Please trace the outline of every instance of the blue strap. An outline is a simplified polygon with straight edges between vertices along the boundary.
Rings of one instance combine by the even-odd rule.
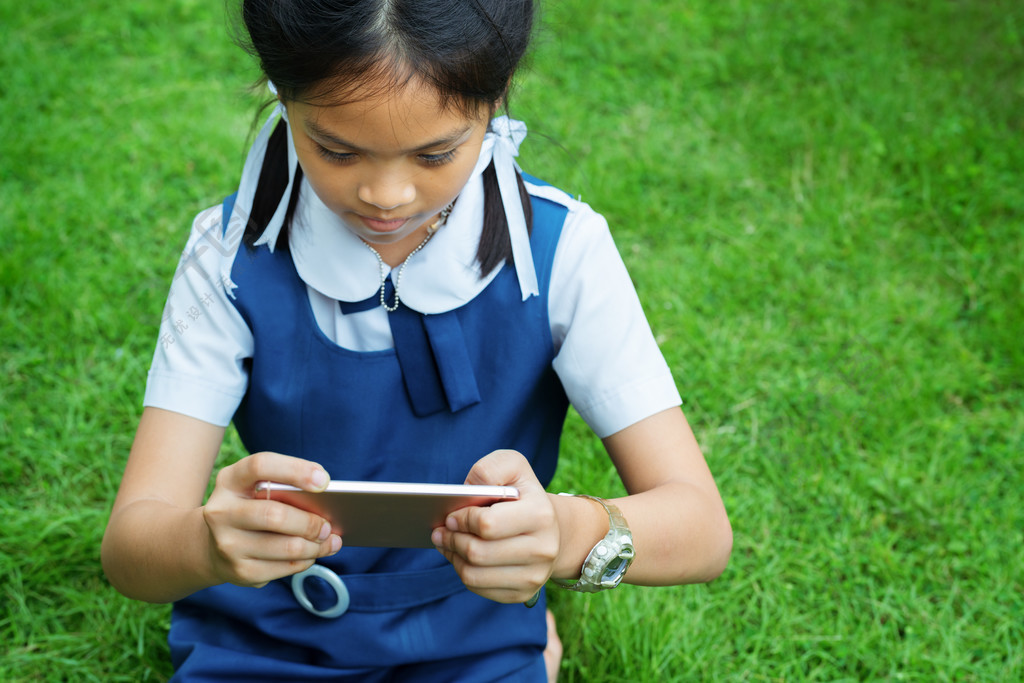
[[[480,402],[481,398],[460,321],[454,310],[440,314],[419,316],[426,331],[450,409],[455,412]]]
[[[389,321],[394,339],[395,349],[405,385],[409,395],[415,414],[421,417],[433,414],[448,408],[443,384],[423,320],[424,316],[401,304],[397,310],[389,313]]]
[[[370,310],[380,305],[380,296],[378,291],[371,296],[363,300],[353,302],[339,301],[339,305],[343,314],[350,314]],[[385,283],[385,301],[393,301],[394,293],[394,287],[389,274]]]
[[[397,310],[388,314],[397,357],[406,389],[416,415],[423,417],[445,410],[456,412],[479,402],[481,398],[460,323],[454,311],[433,315],[425,315],[400,304]],[[369,310],[380,305],[379,292],[366,299],[355,302],[338,302],[343,315]],[[394,298],[394,288],[390,275],[385,282],[385,301],[391,302]]]
[[[237,191],[224,199],[222,206],[222,235],[226,235],[227,230],[230,218],[237,196]]]

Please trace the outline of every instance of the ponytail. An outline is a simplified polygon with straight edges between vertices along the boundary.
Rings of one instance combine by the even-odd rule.
[[[249,218],[243,234],[243,243],[252,248],[265,230],[281,201],[289,181],[288,172],[287,122],[282,118],[276,125],[268,141]],[[287,249],[287,235],[296,206],[302,178],[302,165],[297,165],[291,194],[284,219],[284,223],[275,245],[275,249]]]
[[[485,276],[492,270],[503,262],[513,265],[511,240],[509,234],[507,217],[501,198],[496,172],[493,160],[482,173],[484,192],[484,212],[483,227],[477,253],[477,260],[480,265],[481,277]],[[528,233],[532,233],[532,204],[521,175],[517,170],[516,178]]]

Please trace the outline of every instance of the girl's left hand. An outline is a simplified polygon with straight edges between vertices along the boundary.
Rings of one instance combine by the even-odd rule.
[[[431,541],[453,565],[465,585],[473,592],[495,601],[506,603],[525,602],[534,596],[550,577],[560,549],[559,525],[555,509],[525,457],[516,451],[500,450],[491,453],[475,463],[466,478],[465,484],[515,486],[521,496],[517,501],[500,502],[487,507],[467,507],[454,512],[447,517],[445,526],[434,530]]]

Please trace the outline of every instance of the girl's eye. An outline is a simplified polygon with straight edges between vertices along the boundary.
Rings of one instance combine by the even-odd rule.
[[[456,151],[454,149],[442,153],[432,154],[424,154],[418,155],[422,162],[429,166],[440,166],[449,163],[455,157]]]
[[[354,153],[332,151],[320,144],[316,144],[316,151],[321,157],[330,162],[338,164],[345,164],[350,163],[356,160],[358,155]],[[457,150],[450,150],[442,153],[430,154],[422,154],[418,156],[421,162],[429,166],[440,166],[449,163],[455,156]]]
[[[326,160],[334,163],[343,164],[348,163],[356,159],[356,154],[333,151],[317,143],[316,148],[319,155]]]

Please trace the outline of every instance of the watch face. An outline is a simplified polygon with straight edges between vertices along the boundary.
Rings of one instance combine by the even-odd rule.
[[[608,584],[617,585],[621,580],[623,574],[628,566],[626,562],[620,557],[614,557],[606,567],[601,579],[601,584]]]
[[[610,588],[617,586],[621,581],[623,576],[630,565],[634,554],[633,549],[631,545],[623,544],[616,555],[612,557],[602,572],[600,580],[601,585]]]

